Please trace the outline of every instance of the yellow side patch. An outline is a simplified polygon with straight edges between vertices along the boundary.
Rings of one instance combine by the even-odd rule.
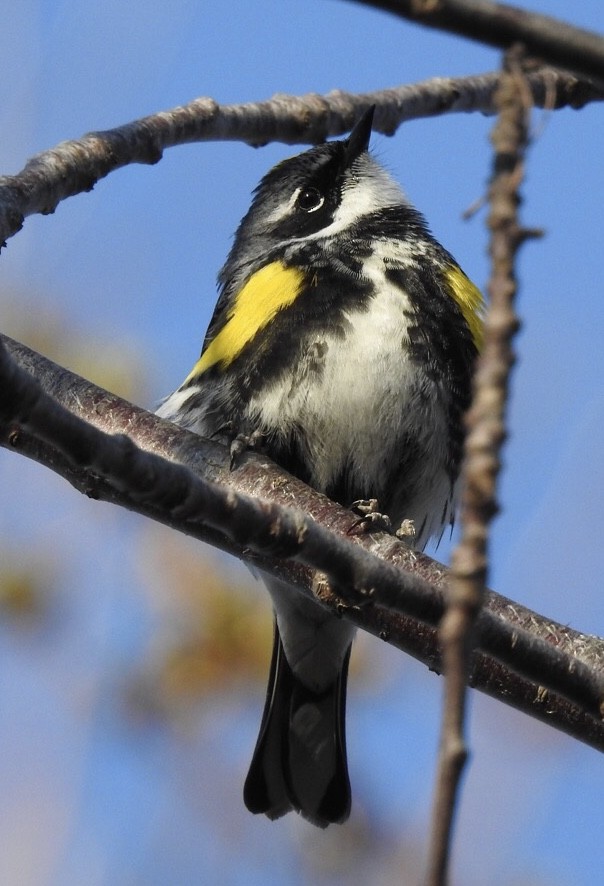
[[[484,302],[481,292],[463,272],[457,265],[449,265],[443,273],[451,295],[458,305],[469,328],[475,345],[480,352],[483,342],[483,318]]]
[[[279,311],[293,303],[303,287],[304,273],[297,268],[287,267],[277,260],[254,273],[242,287],[228,311],[226,323],[206,348],[186,380],[184,384],[218,364],[224,369],[236,358],[257,333],[271,322]]]

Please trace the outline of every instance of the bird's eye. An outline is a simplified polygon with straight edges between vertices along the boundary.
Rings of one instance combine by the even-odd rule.
[[[313,187],[309,187],[301,190],[296,200],[296,206],[304,212],[313,212],[319,209],[324,204],[324,197],[318,189]]]

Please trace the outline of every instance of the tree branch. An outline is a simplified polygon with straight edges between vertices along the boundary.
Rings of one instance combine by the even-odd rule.
[[[237,470],[230,472],[228,451],[111,395],[3,336],[0,354],[0,443],[47,465],[91,497],[114,502],[218,546],[282,578],[304,592],[313,593],[328,608],[422,660],[433,670],[440,670],[436,628],[443,613],[448,576],[443,566],[383,533],[352,536],[349,531],[356,517],[255,454],[248,455]],[[559,625],[491,592],[477,623],[477,651],[472,659],[471,684],[603,750],[604,728],[600,715],[604,694],[604,642]]]
[[[19,231],[28,215],[53,213],[63,199],[91,190],[98,181],[113,171],[131,163],[155,164],[166,148],[193,142],[213,140],[238,140],[257,146],[273,141],[296,143],[316,143],[349,130],[355,119],[373,103],[377,106],[373,129],[392,136],[402,121],[446,113],[476,111],[486,114],[496,112],[493,98],[499,78],[499,72],[463,78],[436,78],[413,85],[360,94],[334,91],[323,96],[314,94],[303,97],[280,95],[263,102],[220,106],[212,98],[199,98],[184,106],[158,113],[110,130],[88,134],[79,139],[62,142],[54,148],[32,157],[21,172],[13,176],[0,177],[0,244]],[[527,81],[535,106],[548,108],[581,107],[587,102],[604,99],[604,90],[566,74],[545,68],[528,75]]]
[[[522,43],[530,54],[549,64],[561,66],[579,75],[597,79],[604,84],[604,39],[596,33],[575,27],[552,17],[528,11],[511,5],[482,0],[356,0],[364,5],[385,10],[401,17],[422,25],[460,35],[482,43],[506,50],[516,43]]]
[[[490,302],[485,321],[485,343],[475,374],[472,406],[468,414],[463,471],[463,490],[460,512],[462,531],[460,541],[452,556],[450,595],[439,633],[442,641],[445,682],[442,722],[427,883],[436,886],[446,882],[456,803],[468,752],[464,736],[467,676],[476,623],[484,601],[488,576],[488,547],[490,522],[498,511],[497,480],[501,464],[500,453],[507,435],[505,421],[510,376],[514,360],[512,339],[520,326],[512,305],[517,290],[514,269],[516,253],[530,233],[520,228],[517,211],[520,202],[519,189],[523,178],[524,154],[528,144],[529,101],[521,65],[522,53],[509,50],[496,98],[500,112],[491,137],[495,150],[494,169],[489,191],[492,271],[489,287]]]

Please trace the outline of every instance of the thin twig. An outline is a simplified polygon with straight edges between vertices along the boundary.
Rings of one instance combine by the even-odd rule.
[[[485,324],[485,346],[476,372],[473,402],[469,413],[463,473],[464,483],[461,511],[462,537],[452,557],[452,579],[446,613],[440,629],[445,677],[443,712],[427,883],[431,886],[443,886],[447,881],[453,822],[461,777],[467,757],[464,731],[467,678],[477,622],[484,598],[487,578],[489,525],[497,510],[496,487],[500,464],[500,451],[506,437],[505,418],[510,373],[514,360],[511,341],[519,326],[513,307],[516,285],[514,266],[516,252],[528,233],[520,228],[516,212],[520,201],[518,192],[523,176],[523,160],[528,141],[528,119],[527,92],[518,60],[510,51],[497,96],[500,112],[491,137],[495,149],[494,170],[489,191],[492,273],[489,284],[490,304]]]
[[[131,163],[153,164],[159,161],[165,149],[192,142],[234,140],[257,146],[275,141],[300,144],[317,143],[346,132],[363,111],[375,103],[374,129],[390,136],[404,120],[454,112],[477,111],[484,114],[495,113],[493,98],[500,73],[496,72],[461,78],[435,78],[415,84],[360,94],[334,91],[325,95],[290,96],[281,94],[268,101],[234,105],[220,105],[211,98],[199,98],[186,105],[148,116],[111,130],[90,133],[77,140],[66,141],[30,159],[22,171],[16,175],[0,177],[0,244],[20,230],[26,217],[36,213],[49,214],[66,198],[92,189],[96,183],[111,172]],[[556,97],[556,108],[567,106],[580,109],[587,102],[604,99],[604,90],[547,67],[531,73],[527,81],[536,106],[543,106],[553,91]]]

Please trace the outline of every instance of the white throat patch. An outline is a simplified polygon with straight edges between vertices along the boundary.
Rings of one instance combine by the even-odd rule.
[[[354,162],[344,186],[341,203],[336,212],[331,226],[325,231],[332,231],[339,230],[355,222],[360,218],[375,211],[389,206],[408,203],[406,196],[397,182],[369,155],[365,153]]]

